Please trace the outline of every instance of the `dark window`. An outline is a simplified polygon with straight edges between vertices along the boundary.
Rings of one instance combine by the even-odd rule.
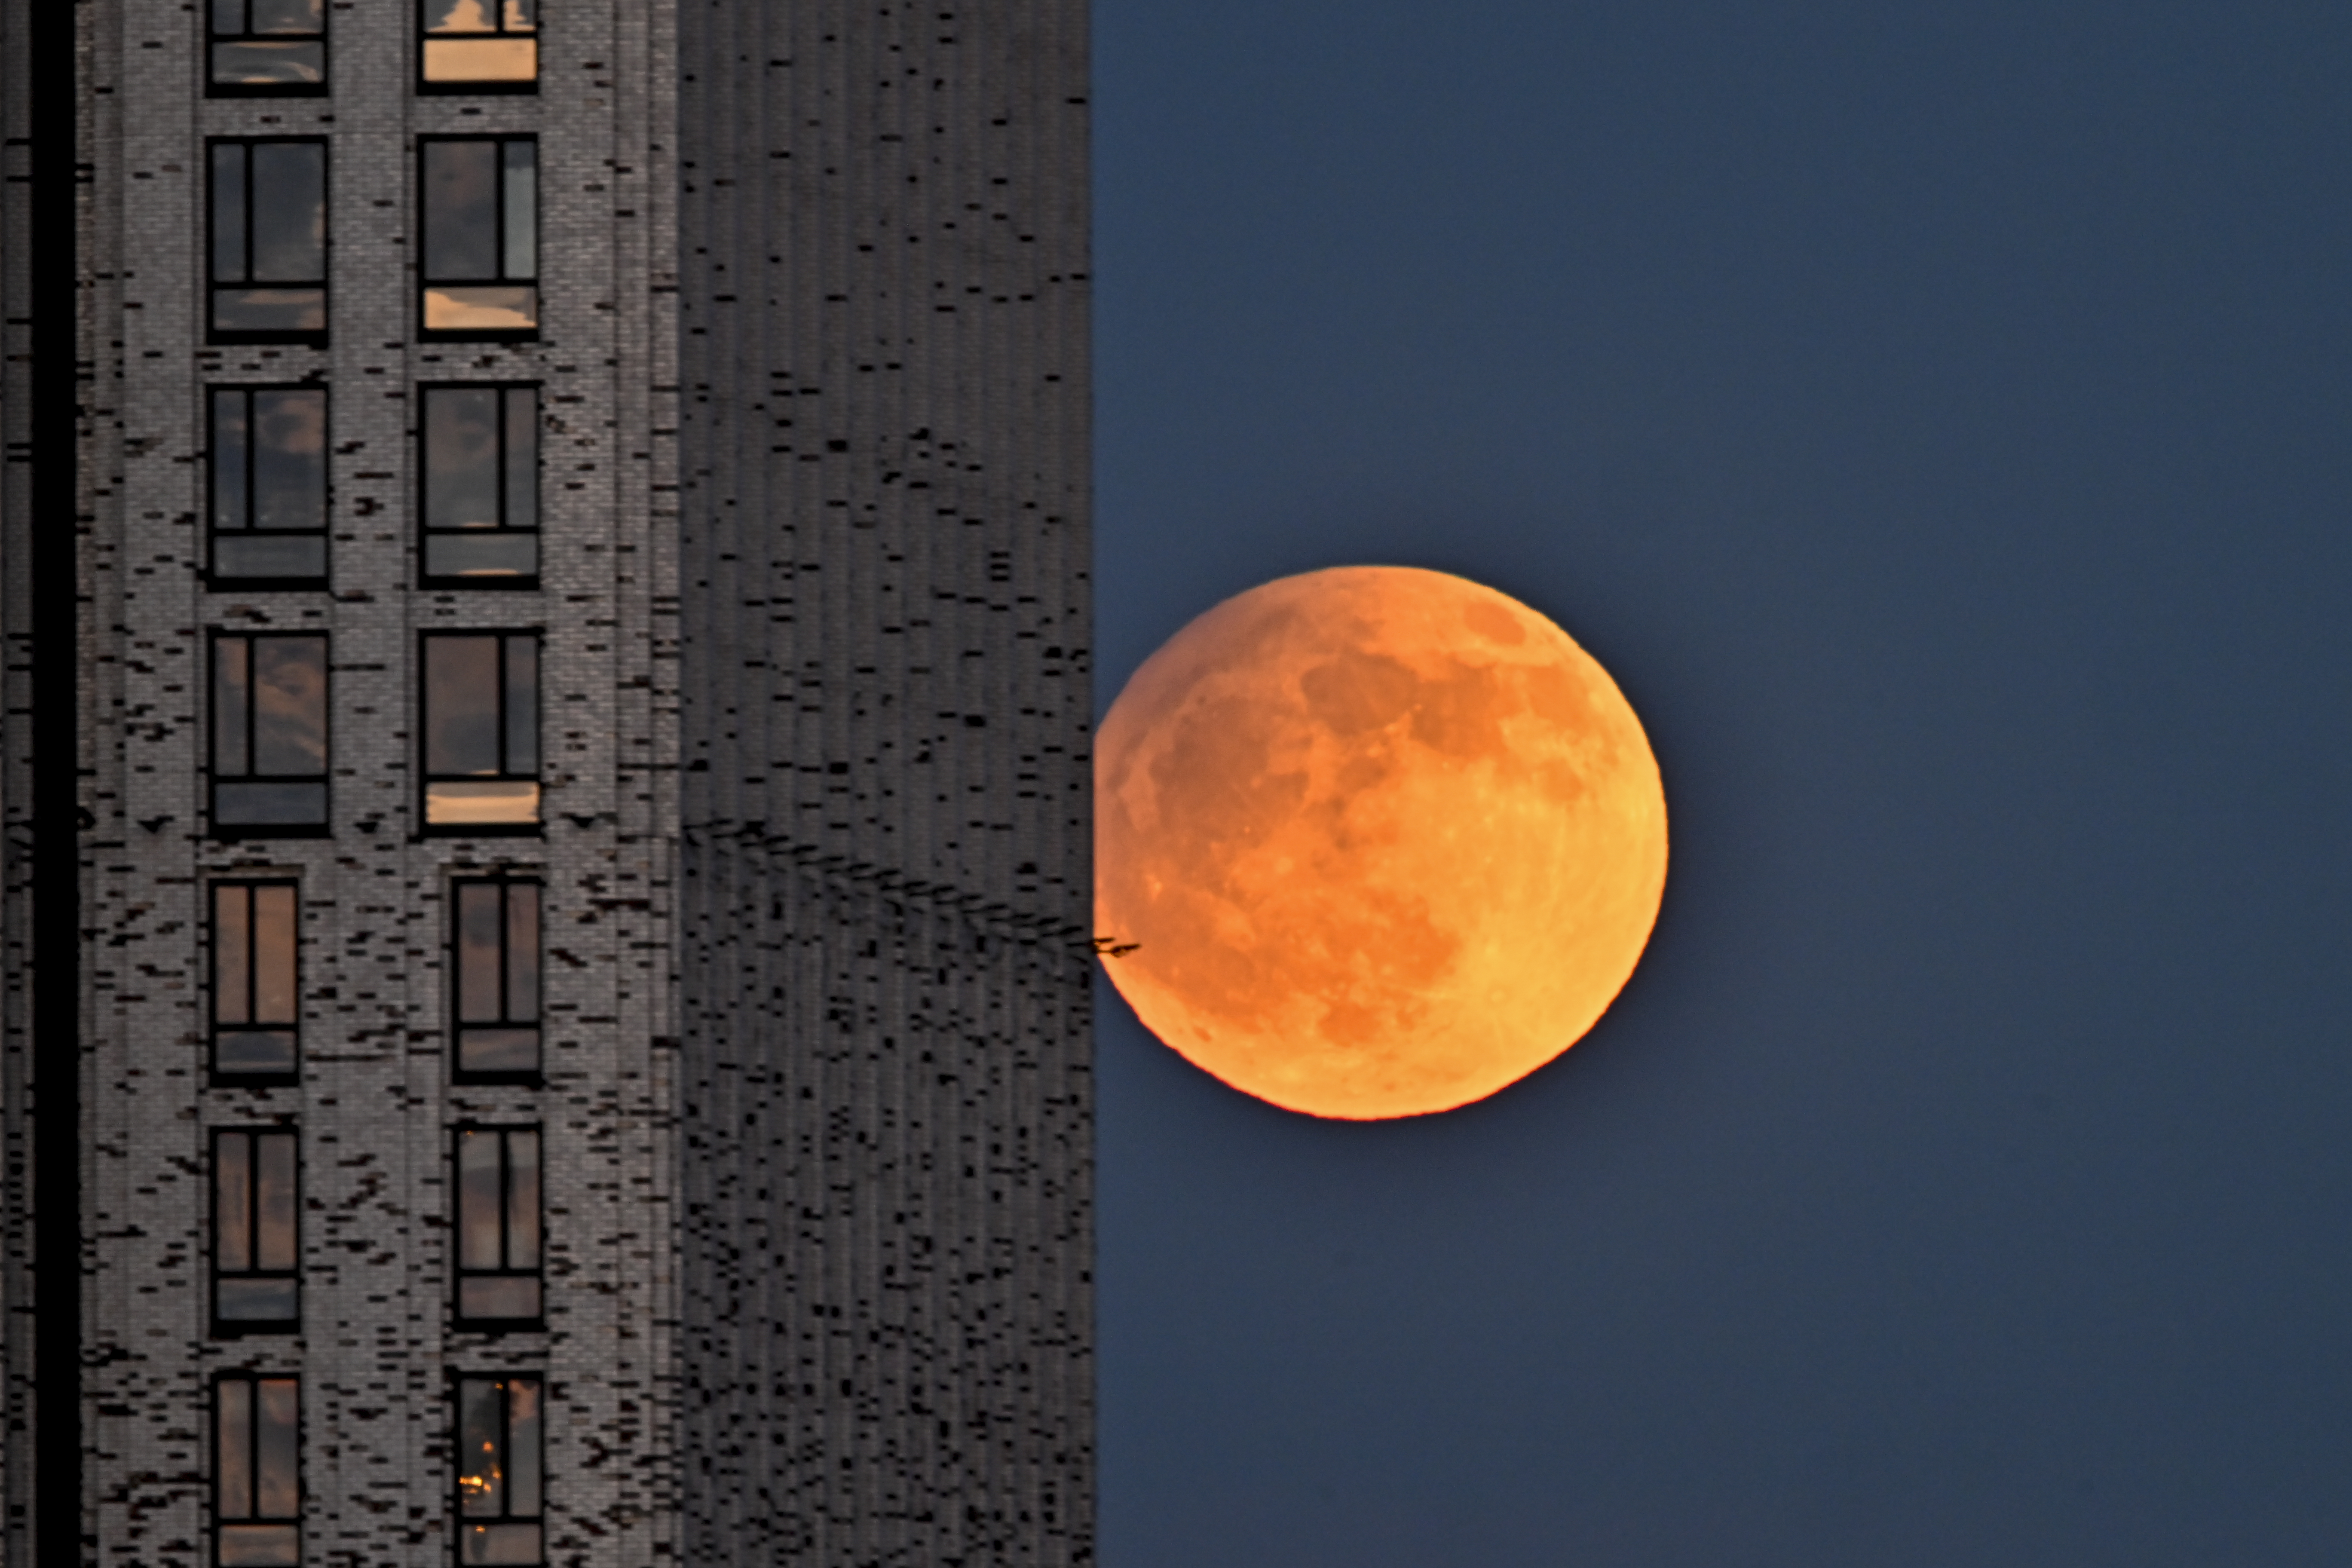
[[[212,888],[212,1068],[216,1079],[293,1082],[299,1068],[299,897],[297,885],[289,880],[215,882]]]
[[[428,635],[423,639],[425,823],[428,828],[475,831],[535,827],[540,820],[538,636],[532,633]]]
[[[456,1316],[460,1328],[516,1326],[536,1323],[542,1315],[541,1134],[537,1128],[489,1128],[460,1126],[456,1134],[457,1245],[457,1250]]]
[[[216,835],[316,833],[328,822],[328,689],[327,638],[313,634],[217,634],[213,642],[212,823]]]
[[[210,0],[209,87],[214,95],[317,94],[326,91],[325,0]]]
[[[222,1374],[215,1384],[214,1447],[215,1468],[215,1521],[216,1563],[224,1568],[297,1564],[300,1562],[299,1384],[298,1377],[233,1373]]]
[[[456,1480],[457,1559],[460,1564],[537,1565],[544,1562],[542,1530],[543,1499],[542,1382],[537,1375],[461,1375],[457,1378],[457,1454]]]
[[[425,92],[533,91],[538,76],[537,0],[420,0],[419,88]]]
[[[535,138],[429,138],[422,140],[421,328],[429,337],[514,340],[535,336],[541,321],[537,280],[537,174]]]
[[[298,1134],[289,1129],[216,1130],[213,1137],[214,1291],[212,1310],[215,1332],[293,1330],[299,1323],[299,1203]]]
[[[323,139],[216,141],[210,144],[210,331],[215,342],[325,343],[327,337],[327,147]]]
[[[456,1044],[455,1072],[459,1079],[535,1083],[541,1068],[541,883],[523,879],[459,879],[453,883],[453,994]]]
[[[446,385],[423,387],[422,449],[425,576],[435,582],[472,586],[532,585],[539,573],[539,517],[538,387],[526,385]]]
[[[211,388],[210,445],[212,489],[210,574],[216,583],[323,585],[327,574],[327,392],[320,387],[226,386]]]

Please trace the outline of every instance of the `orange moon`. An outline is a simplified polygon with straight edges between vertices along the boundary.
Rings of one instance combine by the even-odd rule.
[[[1137,670],[1105,719],[1097,749],[1097,920],[1111,979],[1147,1026],[1192,1062],[1232,1086],[1291,1110],[1366,1121],[1444,1111],[1489,1096],[1559,1055],[1592,1026],[1634,970],[1660,909],[1668,848],[1659,771],[1639,721],[1606,671],[1549,619],[1500,593],[1448,574],[1399,567],[1346,567],[1282,578],[1224,601],[1187,626]]]

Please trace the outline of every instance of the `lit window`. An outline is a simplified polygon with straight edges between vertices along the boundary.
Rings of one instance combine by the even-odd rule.
[[[216,1130],[213,1141],[214,1197],[214,1323],[215,1333],[294,1329],[299,1325],[298,1134],[290,1130]]]
[[[213,387],[211,394],[210,458],[212,485],[210,573],[215,583],[324,585],[327,546],[327,392],[321,387]]]
[[[420,0],[422,35],[419,55],[419,87],[424,91],[532,91],[538,74],[537,0]]]
[[[300,1560],[299,1384],[296,1377],[235,1373],[222,1374],[215,1384],[215,1560],[224,1568],[299,1564]]]
[[[210,10],[210,89],[215,95],[316,94],[326,90],[325,0],[212,0]]]
[[[511,340],[535,337],[541,321],[537,280],[537,172],[535,138],[427,139],[422,141],[421,329],[428,337]]]
[[[216,835],[317,833],[328,822],[328,639],[316,634],[217,634],[213,642],[212,823]]]
[[[292,1082],[299,1068],[298,889],[292,881],[220,881],[212,885],[213,984],[212,989],[213,1070],[216,1079]]]
[[[462,1564],[537,1565],[544,1562],[542,1522],[544,1489],[541,1378],[534,1376],[460,1375],[457,1380],[457,1561]]]
[[[474,586],[533,586],[539,572],[539,517],[538,388],[530,385],[465,385],[423,387],[422,446],[425,576],[430,581]]]
[[[538,637],[530,633],[427,635],[423,640],[424,693],[425,822],[428,828],[471,831],[534,828],[540,820]]]
[[[453,948],[456,1074],[460,1080],[535,1082],[540,1072],[541,935],[541,883],[520,879],[459,879],[454,882]]]
[[[460,1127],[456,1135],[457,1268],[456,1314],[460,1328],[509,1327],[537,1323],[542,1312],[541,1207],[541,1135],[538,1129]]]
[[[215,141],[210,144],[210,331],[215,342],[325,343],[327,278],[326,142],[320,139]]]

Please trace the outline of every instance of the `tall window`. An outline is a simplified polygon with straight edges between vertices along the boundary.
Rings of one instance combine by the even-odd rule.
[[[326,89],[325,0],[210,0],[209,83],[213,95],[320,94]]]
[[[427,92],[534,91],[538,74],[537,0],[420,0],[419,89]]]
[[[215,1381],[214,1422],[215,1562],[224,1568],[297,1564],[300,1562],[299,1384],[298,1377],[228,1372]]]
[[[462,1126],[456,1132],[457,1243],[457,1248],[456,1317],[460,1328],[507,1327],[535,1323],[542,1317],[541,1133],[538,1128],[490,1128]]]
[[[425,575],[429,581],[475,586],[533,585],[539,571],[539,493],[538,387],[528,385],[446,385],[423,387],[422,448]]]
[[[535,138],[422,138],[421,327],[427,337],[510,340],[535,337],[541,321],[537,280],[537,164]]]
[[[327,339],[327,146],[323,139],[214,141],[210,144],[210,335],[220,342],[304,342],[322,346]]]
[[[215,584],[292,586],[323,584],[327,574],[327,392],[321,387],[217,386],[210,392],[211,542],[210,573]]]
[[[299,1136],[292,1129],[223,1129],[213,1134],[213,1320],[215,1333],[295,1329],[299,1324]]]
[[[457,1429],[456,1489],[458,1563],[534,1565],[544,1563],[543,1516],[544,1501],[542,1383],[537,1375],[459,1375],[457,1379]]]
[[[328,821],[328,689],[327,638],[318,635],[270,633],[215,633],[213,642],[212,825],[217,836],[316,834]]]
[[[299,1068],[299,891],[292,880],[234,881],[212,884],[212,1068],[215,1079],[245,1083],[294,1082]]]
[[[423,637],[425,821],[428,828],[472,831],[532,828],[540,820],[538,636],[534,633],[432,634]]]
[[[456,1040],[455,1076],[461,1080],[536,1083],[541,1069],[541,884],[533,879],[460,879],[453,882],[453,994]]]

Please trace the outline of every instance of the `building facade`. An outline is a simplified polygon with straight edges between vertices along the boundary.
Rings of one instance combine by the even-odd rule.
[[[1076,1564],[1092,1560],[1086,41],[1082,5],[1033,0],[972,12],[845,2],[112,1],[64,8],[8,0],[0,21],[8,183],[0,207],[7,467],[0,489],[5,1009],[1,1016],[7,1563]]]

